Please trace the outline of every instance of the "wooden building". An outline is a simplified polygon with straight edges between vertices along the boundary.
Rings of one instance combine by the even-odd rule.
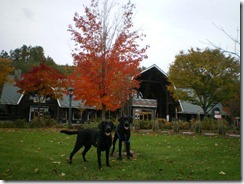
[[[141,72],[141,75],[136,79],[140,81],[140,86],[137,94],[131,98],[128,104],[124,109],[126,109],[126,114],[131,116],[135,119],[137,118],[149,120],[152,120],[156,118],[163,118],[171,122],[175,118],[185,121],[189,121],[192,119],[203,115],[203,111],[201,107],[182,101],[175,101],[170,93],[167,89],[167,85],[170,84],[167,77],[167,74],[156,65],[154,64]],[[35,96],[25,95],[18,92],[19,88],[10,83],[6,82],[4,85],[1,95],[0,102],[0,120],[9,120],[24,119],[29,121],[37,117],[39,111],[43,115],[48,115],[60,122],[65,122],[68,120],[69,106],[69,97],[63,93],[63,99],[42,98],[38,98]],[[95,110],[95,108],[85,106],[83,102],[72,100],[72,123],[81,123],[89,120],[90,118],[99,117],[99,111]],[[220,104],[219,104],[209,112],[209,115],[213,116],[215,111],[219,111],[224,116],[229,115],[224,111],[224,107]],[[107,115],[108,118],[116,117],[122,113],[117,111],[113,113],[108,112]]]
[[[138,90],[138,94],[136,98],[155,100],[157,101],[156,114],[156,118],[163,118],[171,122],[174,119],[179,119],[183,121],[190,121],[190,120],[198,117],[202,118],[204,113],[202,108],[200,106],[192,104],[188,102],[175,100],[167,89],[167,85],[170,84],[168,80],[167,74],[160,68],[154,64],[141,72],[141,75],[137,79],[141,82]],[[219,103],[209,112],[208,116],[214,116],[214,111],[218,111],[224,116],[228,116],[228,113],[224,109],[223,105]],[[132,114],[135,115],[134,111]]]
[[[64,93],[62,99],[55,99],[48,97],[49,98],[42,97],[38,98],[37,96],[27,95],[18,92],[19,88],[8,82],[6,82],[3,87],[0,100],[0,120],[11,120],[24,119],[27,121],[37,118],[39,112],[39,116],[49,116],[54,119],[61,123],[68,121],[69,105],[69,97],[66,95]],[[90,107],[84,106],[84,103],[82,101],[78,101],[72,100],[71,106],[72,110],[72,122],[78,123],[89,120],[90,116],[95,113],[95,109]]]
[[[140,87],[138,91],[142,99],[152,99],[157,101],[156,116],[156,118],[164,118],[170,120],[171,120],[176,117],[176,109],[179,104],[179,102],[174,100],[172,96],[167,89],[167,85],[169,85],[168,79],[166,73],[162,70],[156,65],[155,64],[142,71],[140,76],[137,78],[141,83],[140,82]]]

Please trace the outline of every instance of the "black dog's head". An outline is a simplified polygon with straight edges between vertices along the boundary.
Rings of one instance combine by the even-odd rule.
[[[114,125],[112,121],[104,121],[100,123],[98,127],[100,130],[101,128],[101,131],[105,133],[106,136],[110,136],[112,131],[114,127]]]
[[[133,122],[133,119],[131,117],[127,116],[122,116],[124,117],[121,117],[118,119],[119,123],[123,126],[125,130],[128,130],[130,126],[130,124],[134,123]]]

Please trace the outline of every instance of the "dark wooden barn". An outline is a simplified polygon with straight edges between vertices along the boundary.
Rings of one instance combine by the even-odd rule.
[[[142,71],[140,76],[137,78],[141,83],[140,82],[140,87],[138,91],[142,99],[152,99],[157,101],[156,118],[164,118],[170,120],[175,117],[176,117],[176,109],[179,104],[178,101],[175,101],[172,96],[167,89],[167,85],[169,84],[167,76],[165,72],[161,70],[158,66],[154,64],[143,71]]]

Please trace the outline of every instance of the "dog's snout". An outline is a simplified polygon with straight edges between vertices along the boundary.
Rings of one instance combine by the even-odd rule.
[[[127,121],[125,124],[125,127],[129,127],[129,123]]]
[[[105,132],[110,133],[112,131],[111,126],[106,126],[105,128]]]

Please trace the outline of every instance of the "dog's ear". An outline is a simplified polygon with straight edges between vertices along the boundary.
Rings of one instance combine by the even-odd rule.
[[[99,129],[102,129],[104,124],[104,120],[103,122],[101,122],[98,126]]]
[[[129,122],[131,124],[133,124],[133,118],[130,116],[128,116]]]
[[[122,117],[121,117],[118,119],[119,123],[123,123],[124,119],[123,115]]]
[[[110,121],[111,129],[114,130],[115,130],[115,126],[112,121]]]

